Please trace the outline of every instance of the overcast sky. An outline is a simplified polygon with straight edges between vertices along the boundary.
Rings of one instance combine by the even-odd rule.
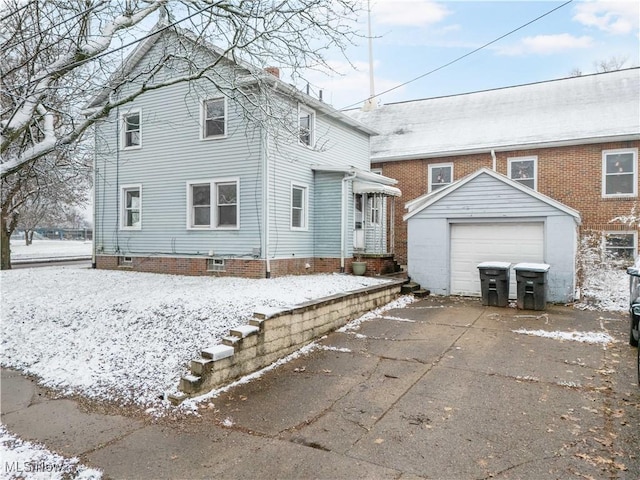
[[[379,97],[379,102],[385,103],[469,92],[568,77],[576,69],[587,75],[596,71],[595,63],[615,58],[625,60],[624,67],[639,66],[640,40],[639,29],[640,3],[636,0],[609,1],[597,0],[575,0],[510,35],[453,64]],[[371,0],[375,81],[375,92],[380,93],[434,70],[490,42],[562,5],[565,1],[453,1],[411,0]],[[333,62],[334,67],[346,75],[330,79],[320,74],[312,74],[312,88],[323,90],[324,100],[338,108],[359,104],[369,95],[368,45],[363,41],[361,45],[350,49],[348,55],[358,68],[355,72],[343,61]],[[366,13],[358,22],[366,34]]]

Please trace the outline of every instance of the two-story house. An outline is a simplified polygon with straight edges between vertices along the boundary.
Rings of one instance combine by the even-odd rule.
[[[551,300],[571,300],[575,283],[575,263],[578,238],[589,235],[601,238],[605,249],[631,261],[638,251],[638,224],[624,218],[638,216],[638,150],[640,146],[640,68],[624,70],[471,93],[383,105],[371,111],[349,111],[349,115],[381,133],[372,140],[372,167],[398,180],[407,204],[395,206],[395,253],[399,260],[408,265],[409,274],[433,292],[448,294],[479,294],[477,263],[484,260],[531,261],[550,263]]]
[[[349,272],[355,251],[372,255],[371,271],[381,270],[390,257],[387,211],[380,207],[401,194],[394,179],[370,172],[370,138],[375,131],[279,79],[278,69],[259,69],[228,56],[222,51],[185,32],[167,31],[146,38],[128,57],[110,83],[86,108],[100,108],[108,99],[123,98],[144,83],[146,91],[115,110],[95,128],[95,194],[94,259],[97,268],[198,275],[224,275],[262,277],[319,272]],[[172,82],[193,71],[204,72],[188,82]]]

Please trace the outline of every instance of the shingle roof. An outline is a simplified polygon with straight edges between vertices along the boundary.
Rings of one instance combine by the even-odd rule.
[[[640,67],[623,70],[470,93],[383,105],[372,111],[350,110],[346,114],[380,132],[377,137],[372,137],[371,161],[435,157],[503,150],[525,147],[554,146],[621,140],[640,139]]]

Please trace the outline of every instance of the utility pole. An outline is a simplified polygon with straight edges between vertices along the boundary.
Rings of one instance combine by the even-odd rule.
[[[363,111],[370,111],[376,108],[374,81],[373,49],[372,44],[371,12],[370,0],[367,1],[368,9],[368,38],[369,60],[369,72],[370,94],[368,99],[364,103],[363,107]]]

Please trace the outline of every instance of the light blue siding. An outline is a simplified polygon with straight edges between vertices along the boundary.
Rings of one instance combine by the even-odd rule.
[[[577,221],[572,215],[487,174],[483,173],[408,219],[408,268],[410,277],[437,294],[449,294],[451,278],[450,237],[451,225],[473,219],[488,223],[510,221],[516,222],[529,221],[543,222],[544,228],[544,262],[552,265],[547,277],[547,300],[553,302],[567,302],[573,300],[575,285],[575,262],[577,246]]]
[[[238,103],[241,99],[227,98],[227,132],[224,138],[202,139],[201,105],[203,100],[220,97],[220,93],[205,78],[148,91],[112,113],[96,128],[96,209],[95,242],[98,254],[181,256],[206,256],[211,252],[220,257],[252,257],[259,251],[259,258],[283,258],[325,256],[339,257],[342,174],[325,175],[319,183],[312,167],[319,165],[353,167],[369,170],[369,134],[316,111],[316,136],[320,148],[312,149],[299,144],[297,133],[298,101],[270,92],[262,97],[254,91],[244,91],[260,106],[244,108]],[[231,178],[239,180],[239,229],[188,229],[188,182],[207,182]],[[121,229],[120,224],[120,193],[123,185],[141,185],[141,228],[137,230]],[[141,147],[132,149],[120,146],[121,114],[134,110],[141,112]],[[291,228],[291,183],[307,188],[307,229]],[[141,60],[131,77],[166,54],[166,49],[179,48],[180,43],[159,41]],[[179,65],[175,64],[156,73],[154,81],[163,81],[178,73]],[[211,59],[200,49],[189,58],[203,62]],[[348,200],[348,227],[353,225],[353,200]],[[351,255],[352,229],[347,227],[345,241]],[[223,77],[233,75],[227,63],[218,72]],[[264,251],[267,229],[269,233],[269,252]],[[269,221],[268,229],[263,225],[266,217]],[[347,199],[352,199],[349,186]]]
[[[341,196],[343,174],[334,173],[316,172],[315,181],[315,202],[316,208],[314,220],[314,230],[315,256],[320,257],[339,257],[341,252],[340,242],[341,236],[341,203],[339,200]],[[349,245],[353,244],[349,236]]]

